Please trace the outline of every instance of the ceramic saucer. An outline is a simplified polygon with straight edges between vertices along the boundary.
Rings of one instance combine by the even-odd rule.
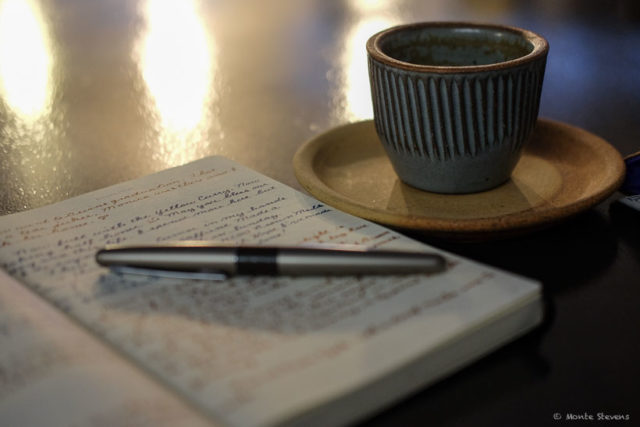
[[[404,184],[397,177],[379,141],[372,121],[352,123],[333,129],[310,140],[300,147],[294,158],[294,169],[298,180],[304,188],[316,198],[339,209],[360,217],[393,227],[417,230],[439,237],[469,240],[498,238],[524,233],[551,225],[590,208],[604,200],[618,188],[623,180],[625,168],[619,152],[603,139],[582,129],[555,121],[539,118],[531,139],[527,145],[510,181],[492,190],[473,194],[449,195],[426,192]]]

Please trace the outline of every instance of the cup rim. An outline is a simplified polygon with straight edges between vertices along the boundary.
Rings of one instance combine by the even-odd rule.
[[[419,22],[394,26],[381,31],[371,36],[366,43],[366,49],[371,58],[379,62],[398,68],[410,71],[421,72],[452,73],[466,73],[499,70],[529,63],[547,55],[549,48],[549,43],[544,37],[531,31],[517,27],[498,24],[477,23],[460,21],[434,21],[432,22]],[[384,53],[381,48],[382,41],[390,36],[404,31],[425,28],[444,28],[442,27],[492,30],[512,33],[521,37],[531,43],[533,47],[532,51],[527,54],[517,58],[505,61],[481,65],[426,65],[407,62],[396,59]]]

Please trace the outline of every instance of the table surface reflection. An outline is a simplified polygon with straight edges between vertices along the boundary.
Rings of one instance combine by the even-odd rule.
[[[541,103],[541,115],[585,128],[611,142],[624,155],[640,150],[640,48],[640,8],[635,1],[519,0],[415,0],[181,1],[143,0],[0,0],[0,213],[5,214],[29,209],[211,155],[224,155],[300,190],[290,160],[302,142],[337,125],[372,118],[364,43],[371,34],[392,24],[425,20],[454,20],[495,22],[528,28],[546,36],[551,46]],[[400,425],[429,422],[438,425],[553,425],[553,413],[620,413],[640,417],[633,405],[640,394],[640,348],[636,326],[640,323],[640,217],[611,203],[619,194],[592,210],[552,229],[516,239],[488,243],[464,244],[431,241],[422,236],[413,236],[469,257],[543,281],[555,315],[545,329],[516,342],[467,369],[364,422],[368,425]]]

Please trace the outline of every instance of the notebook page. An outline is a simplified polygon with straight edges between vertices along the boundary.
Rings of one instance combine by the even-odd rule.
[[[106,244],[202,239],[264,244],[348,243],[390,249],[435,250],[395,232],[341,212],[229,160],[214,157],[74,198],[48,207],[0,218],[0,263],[7,272],[100,335],[210,414],[232,425],[268,425],[277,423],[307,408],[359,386],[424,353],[475,323],[539,293],[538,284],[446,254],[450,266],[445,273],[433,275],[325,278],[236,278],[217,283],[114,275],[94,263],[94,251]]]
[[[160,387],[87,333],[0,270],[0,426],[101,426],[108,427],[120,425],[153,426],[212,426],[192,409]]]

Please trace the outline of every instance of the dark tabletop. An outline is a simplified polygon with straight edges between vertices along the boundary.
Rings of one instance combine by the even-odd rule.
[[[640,150],[640,5],[637,1],[525,0],[379,0],[173,1],[3,0],[0,5],[0,211],[5,214],[37,207],[213,154],[224,155],[300,190],[291,165],[292,155],[304,141],[339,124],[372,118],[364,45],[370,34],[393,24],[426,20],[459,20],[503,23],[528,28],[548,38],[550,49],[540,109],[541,116],[573,124],[605,138],[625,156]],[[545,326],[464,370],[365,421],[364,426],[420,425],[473,426],[558,425],[553,415],[629,415],[620,425],[640,425],[640,334],[640,214],[615,204],[618,192],[599,206],[552,228],[509,240],[468,244],[432,240],[422,235],[414,236],[456,253],[542,281],[550,309]]]

